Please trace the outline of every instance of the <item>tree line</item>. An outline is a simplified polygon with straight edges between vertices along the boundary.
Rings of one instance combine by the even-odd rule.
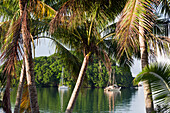
[[[62,60],[58,54],[56,53],[48,57],[44,56],[40,57],[36,57],[34,60],[34,70],[35,80],[36,86],[41,87],[57,87],[61,84],[62,67],[66,67],[65,66]],[[86,73],[84,87],[92,87],[90,88],[99,87],[106,87],[108,83],[109,79],[109,75],[107,70],[105,66],[101,61],[96,58],[93,58],[95,59],[91,62],[90,62]],[[125,87],[131,87],[133,86],[133,82],[132,82],[134,78],[133,78],[131,73],[130,68],[127,67],[117,66],[115,61],[112,60],[112,69],[115,70],[115,75],[116,81],[118,86]],[[64,84],[69,86],[72,87],[75,85],[76,79],[70,75],[70,70],[64,69],[63,73],[64,77]],[[12,79],[12,83],[15,88],[18,85],[19,81],[19,77],[21,70],[21,68],[18,68],[17,71],[17,77],[14,78],[16,79]],[[0,75],[2,72],[2,67],[0,70]]]

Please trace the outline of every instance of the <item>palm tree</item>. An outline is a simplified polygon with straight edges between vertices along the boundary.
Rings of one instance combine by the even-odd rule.
[[[134,80],[134,83],[137,84],[141,81],[145,81],[145,80],[149,81],[149,82],[151,85],[152,91],[154,98],[155,102],[156,100],[156,105],[167,104],[167,108],[170,108],[169,102],[170,98],[169,96],[170,92],[170,84],[169,80],[170,74],[169,76],[170,70],[170,66],[167,64],[158,63],[154,63],[154,64],[149,65],[151,66],[147,66],[142,70],[143,71],[139,73]],[[168,109],[167,110],[168,112]]]
[[[34,73],[33,64],[32,54],[31,43],[31,37],[28,26],[27,23],[28,25],[27,9],[27,5],[28,1],[26,0],[19,0],[20,12],[21,17],[23,17],[22,20],[21,25],[21,29],[23,40],[24,57],[25,61],[26,73],[27,82],[29,91],[30,101],[31,111],[37,113],[39,112],[39,108],[37,98],[37,93],[35,83]]]
[[[24,60],[23,61],[22,68],[20,77],[20,81],[18,87],[17,95],[16,100],[14,111],[14,113],[19,113],[20,109],[21,100],[24,86],[25,81],[26,77],[26,72]]]
[[[33,72],[34,74],[32,55],[31,42],[33,39],[32,35],[31,35],[28,27],[27,26],[27,9],[26,11],[28,1],[27,0],[23,1],[24,0],[19,0],[20,11],[20,15],[23,16],[22,24],[22,28],[21,28],[24,45],[23,44],[24,51],[24,55],[26,71],[26,76],[27,76],[26,78],[29,92],[30,102],[31,111],[37,113],[39,112],[39,110],[37,98],[37,93],[35,85],[35,80],[34,76]],[[43,16],[41,15],[46,13],[39,13],[38,11],[42,9],[38,8],[41,6],[42,2],[41,2],[37,0],[35,3],[33,0],[32,2],[34,7],[37,7],[34,9],[36,9],[34,13],[38,13],[37,15],[40,20]],[[46,6],[46,10],[48,6],[48,10],[52,10],[52,13],[54,13],[56,12],[50,7],[45,4],[42,5],[45,5]],[[36,2],[39,3],[40,4],[36,5]],[[48,12],[50,16],[51,13],[49,12]],[[39,7],[36,6],[40,5]]]
[[[95,52],[98,51],[97,47],[95,44],[100,40],[95,39],[94,34],[90,34],[94,37],[89,37],[93,39],[93,43],[87,44],[88,36],[85,34],[87,30],[86,30],[84,26],[79,27],[81,28],[73,29],[75,30],[70,32],[68,29],[58,28],[56,32],[51,39],[53,40],[56,45],[57,51],[62,57],[64,62],[68,63],[70,63],[66,65],[66,68],[68,68],[72,70],[72,74],[77,74],[78,72],[78,70],[80,70],[78,78],[74,89],[70,100],[66,112],[71,112],[71,111],[73,108],[81,86],[83,82],[83,78],[84,78],[88,63],[91,55],[96,54]],[[63,45],[70,45],[72,50],[76,52],[75,53],[71,53],[66,47],[63,47]],[[82,56],[83,53],[84,59],[82,65],[82,66],[80,65]],[[79,67],[81,66],[81,70]],[[78,36],[80,37],[77,37]],[[63,41],[60,41],[61,40]],[[77,55],[74,55],[75,54]],[[79,54],[81,55],[78,55]],[[78,56],[80,57],[77,57]]]
[[[18,37],[20,33],[19,34],[20,27],[18,27],[18,23],[17,23],[18,21],[10,25],[5,23],[8,28],[9,26],[9,29],[6,34],[6,37],[1,38],[3,43],[0,44],[2,44],[1,51],[2,53],[0,57],[2,63],[4,63],[3,65],[4,69],[3,67],[3,73],[2,77],[6,78],[7,80],[6,88],[5,91],[6,89],[5,93],[6,92],[3,97],[3,103],[4,103],[3,107],[6,112],[11,112],[10,103],[10,84],[11,82],[10,77],[11,79],[14,74],[15,76],[16,61],[21,57],[19,56],[23,53],[19,53],[22,51],[20,47],[19,45],[18,47],[18,42],[19,44],[20,40],[18,40]],[[13,23],[13,20],[16,20],[15,16],[12,21]],[[3,36],[3,35],[4,34],[0,35]],[[14,30],[15,32],[12,31]],[[14,43],[11,43],[12,42]]]
[[[152,34],[153,24],[154,23],[156,18],[154,15],[154,8],[160,4],[161,3],[157,1],[147,0],[129,0],[126,5],[123,11],[122,10],[122,15],[118,24],[117,25],[117,36],[119,43],[120,52],[119,53],[120,57],[124,52],[128,55],[127,56],[131,54],[129,50],[129,47],[132,47],[134,52],[136,53],[139,49],[140,47],[141,60],[142,68],[144,68],[147,64],[148,66],[148,55],[147,51],[149,46],[152,45],[152,47],[156,48],[157,42],[160,42],[160,40],[158,39]],[[146,80],[146,82],[144,84],[145,99],[146,111],[147,113],[151,113],[153,110],[153,104],[152,100],[151,91],[149,87],[149,85]],[[163,4],[168,6],[166,0],[163,0],[163,2],[166,2],[166,4]],[[149,41],[153,42],[151,43],[153,44],[148,44]]]
[[[81,85],[83,81],[89,60],[91,56],[91,55],[95,54],[99,55],[105,51],[100,50],[99,48],[104,39],[108,37],[109,36],[104,36],[104,38],[101,38],[101,34],[102,30],[108,23],[107,19],[113,20],[113,19],[121,9],[123,7],[116,7],[119,3],[119,6],[123,6],[124,3],[121,1],[107,1],[103,0],[99,1],[83,1],[71,0],[67,2],[58,10],[57,16],[56,14],[55,18],[51,21],[51,30],[54,35],[59,31],[60,27],[67,28],[69,32],[73,35],[74,38],[70,38],[72,40],[77,40],[77,42],[81,42],[81,44],[79,45],[74,45],[79,47],[75,48],[76,50],[80,51],[84,54],[84,58],[79,74],[76,84],[69,102],[67,107],[66,112],[72,112],[73,107],[79,92]],[[68,36],[66,39],[65,37],[65,41],[66,41],[70,40]],[[104,54],[105,58],[107,59],[105,52]],[[55,33],[55,28],[57,29]],[[113,6],[114,4],[115,6],[114,8]],[[64,38],[64,33],[63,36]]]
[[[33,70],[32,53],[30,42],[31,42],[32,36],[29,31],[27,24],[27,3],[25,3],[29,1],[20,1],[16,0],[12,1],[8,0],[10,1],[6,1],[0,2],[4,8],[8,9],[10,13],[9,14],[7,13],[6,15],[6,10],[0,10],[2,13],[4,18],[8,21],[1,23],[1,30],[4,30],[6,34],[3,33],[3,31],[1,31],[1,38],[2,42],[0,46],[2,46],[1,50],[2,50],[1,60],[4,62],[8,62],[6,66],[8,68],[4,68],[4,72],[9,71],[5,74],[15,73],[15,66],[17,62],[18,61],[22,58],[19,57],[23,56],[23,47],[25,53],[24,58],[26,59],[25,62],[27,70],[27,83],[30,84],[29,87],[30,96],[32,96],[31,100],[32,110],[34,110],[34,112],[38,112],[38,105],[36,97],[36,92],[33,74]],[[42,15],[47,16],[53,14],[51,13],[55,14],[55,11],[50,7],[44,4],[43,3],[43,2],[37,0],[37,2],[31,1],[29,5],[33,5],[31,6],[33,7],[37,6],[36,7],[34,11],[32,7],[30,11],[33,12],[36,14],[37,15],[32,15],[35,20],[35,16],[40,19],[44,18],[43,17]],[[21,100],[22,90],[22,87],[18,87],[21,88],[21,89],[18,89],[18,95],[20,95],[20,97],[16,100]],[[35,29],[39,29],[34,27],[34,30],[33,34],[38,35],[37,31],[36,33],[35,30]],[[44,6],[45,7],[43,11],[40,11],[40,7],[43,8],[42,6]],[[20,106],[20,101],[18,101],[17,103],[16,101],[18,107]],[[10,9],[9,6],[11,5],[13,5],[15,6]],[[46,29],[40,28],[39,31],[42,30]],[[24,42],[24,46],[22,46],[22,41]],[[10,109],[10,105],[7,105],[8,107]],[[8,95],[8,99],[10,94],[10,92]],[[20,10],[20,15],[19,12],[19,8]],[[21,33],[22,30],[22,35],[20,35]],[[11,68],[10,70],[9,68],[10,66]],[[13,8],[14,8],[12,11],[11,10]],[[32,23],[35,22],[34,20]],[[48,14],[45,13],[49,12],[48,13]],[[22,25],[23,29],[21,27]],[[9,104],[11,103],[9,102],[8,102]],[[16,110],[18,111],[20,109]],[[37,13],[34,12],[39,12]],[[22,39],[23,37],[23,41]]]

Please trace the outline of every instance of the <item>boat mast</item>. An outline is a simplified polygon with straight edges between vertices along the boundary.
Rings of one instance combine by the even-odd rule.
[[[115,83],[116,85],[115,78],[115,69],[113,69],[113,82],[112,80],[114,86]]]
[[[62,82],[62,86],[63,84],[63,79],[64,67],[62,67],[62,76],[61,74],[62,78],[61,76]]]

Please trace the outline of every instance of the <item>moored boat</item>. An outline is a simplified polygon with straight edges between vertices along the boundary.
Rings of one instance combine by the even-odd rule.
[[[118,86],[116,82],[115,75],[115,70],[114,70],[113,74],[112,78],[113,76],[113,81],[111,81],[111,72],[110,74],[108,83],[107,87],[104,88],[104,91],[120,91],[121,87]]]
[[[120,91],[121,87],[118,87],[115,83],[114,85],[108,86],[105,88],[104,87],[104,91]]]
[[[61,89],[65,90],[69,89],[69,87],[63,84],[65,83],[63,81],[64,77],[64,73],[63,75],[64,71],[64,68],[62,66],[62,70],[61,83],[62,85],[58,87],[59,90],[63,90]]]
[[[69,87],[64,85],[60,86],[59,87],[58,89],[60,90],[61,89],[69,89]]]

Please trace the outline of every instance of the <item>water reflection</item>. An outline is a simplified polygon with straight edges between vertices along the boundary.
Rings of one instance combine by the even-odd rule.
[[[73,112],[74,113],[110,113],[108,112],[115,113],[145,113],[144,106],[144,102],[143,89],[139,90],[126,89],[122,89],[120,93],[110,92],[112,93],[104,93],[104,90],[100,88],[98,89],[83,88],[83,90],[81,90],[74,107]],[[37,88],[38,101],[40,110],[41,113],[64,113],[64,112],[66,108],[72,92],[72,90],[70,89],[66,91],[60,91],[59,92],[57,88]],[[18,89],[13,89],[11,92],[11,100],[12,108],[14,109],[16,94],[16,90]]]
[[[67,91],[58,91],[58,89],[56,88],[52,88],[53,87],[49,88],[37,88],[38,100],[39,105],[40,109],[40,112],[43,113],[53,113],[64,112],[67,106],[67,104],[70,94],[69,90]]]
[[[61,89],[57,91],[59,91],[60,104],[61,108],[61,112],[64,112],[66,110],[62,107],[64,107],[64,102],[65,94],[66,96],[69,89]]]
[[[121,91],[106,91],[104,92],[107,97],[108,97],[109,103],[109,113],[114,113],[114,110],[116,97],[121,95]],[[112,107],[111,108],[111,106],[112,106]]]

